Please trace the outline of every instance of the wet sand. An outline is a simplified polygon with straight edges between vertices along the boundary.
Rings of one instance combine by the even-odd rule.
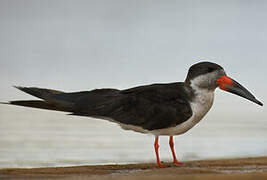
[[[110,179],[129,180],[141,180],[139,179],[154,180],[162,179],[205,180],[209,179],[216,180],[223,180],[227,178],[227,180],[238,179],[246,180],[267,179],[267,157],[257,157],[255,158],[229,159],[213,160],[189,161],[180,166],[176,166],[170,163],[164,163],[166,168],[158,168],[155,163],[143,164],[112,165],[79,166],[67,167],[36,168],[21,168],[0,169],[0,179],[53,179],[51,180],[58,179],[81,180],[85,179],[100,180]]]

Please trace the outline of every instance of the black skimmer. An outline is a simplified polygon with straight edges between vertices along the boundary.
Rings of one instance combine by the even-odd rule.
[[[45,109],[52,110],[69,112],[73,115],[86,116],[103,119],[118,123],[124,129],[144,133],[149,133],[155,135],[155,141],[154,146],[156,154],[158,167],[163,167],[160,161],[158,150],[158,137],[162,135],[169,136],[169,143],[172,153],[174,164],[181,164],[176,157],[174,149],[173,136],[185,133],[199,122],[211,108],[214,98],[214,92],[217,87],[221,89],[245,98],[263,107],[263,103],[259,101],[246,89],[236,81],[227,76],[223,68],[217,64],[209,62],[201,62],[191,66],[184,82],[179,82],[164,84],[155,84],[136,87],[124,90],[110,89],[97,89],[90,91],[76,92],[68,93],[60,91],[48,89],[44,89],[33,87],[17,87],[17,88],[43,100],[10,101],[9,104]]]

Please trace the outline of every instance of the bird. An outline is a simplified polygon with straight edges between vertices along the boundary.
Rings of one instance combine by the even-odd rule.
[[[214,99],[214,93],[216,88],[229,92],[247,99],[263,107],[263,103],[258,100],[243,86],[233,79],[227,76],[223,68],[216,63],[204,61],[195,64],[190,67],[184,82],[160,83],[140,86],[122,90],[108,88],[96,89],[88,91],[72,92],[65,92],[56,90],[33,87],[28,87],[14,86],[20,90],[42,100],[28,100],[10,101],[4,104],[24,106],[28,107],[67,112],[71,115],[84,116],[102,119],[117,123],[125,130],[131,130],[141,133],[151,134],[155,136],[154,145],[157,163],[160,168],[164,167],[159,156],[159,143],[158,145],[159,136],[169,136],[169,145],[172,153],[173,163],[179,165],[184,164],[177,160],[174,148],[173,136],[183,134],[200,122],[213,105]]]

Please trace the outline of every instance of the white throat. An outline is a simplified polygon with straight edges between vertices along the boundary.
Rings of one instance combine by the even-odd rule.
[[[195,118],[195,120],[199,122],[206,114],[210,109],[212,106],[214,99],[214,90],[210,90],[199,88],[196,86],[192,86],[193,89],[195,93],[195,96],[193,100],[190,104],[192,109],[193,115]]]
[[[193,116],[197,116],[196,118],[200,121],[210,109],[213,103],[214,99],[214,91],[213,89],[209,90],[209,89],[202,88],[198,85],[203,81],[203,76],[201,76],[191,80],[190,85],[193,90],[194,90],[195,96],[191,103],[190,104],[193,112]]]

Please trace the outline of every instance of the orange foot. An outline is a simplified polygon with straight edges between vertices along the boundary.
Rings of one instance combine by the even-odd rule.
[[[175,159],[173,163],[176,165],[177,165],[181,166],[186,164],[181,162],[180,162],[176,160]]]

